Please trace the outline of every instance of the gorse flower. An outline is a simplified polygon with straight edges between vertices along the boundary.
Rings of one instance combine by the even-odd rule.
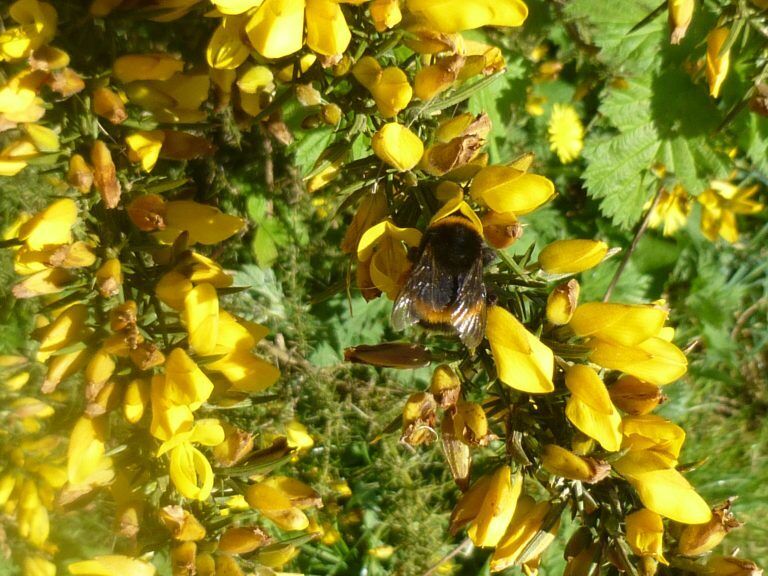
[[[736,242],[739,236],[736,215],[743,215],[756,214],[763,210],[764,205],[753,199],[759,189],[758,185],[742,188],[730,182],[715,180],[710,183],[710,187],[697,198],[702,207],[701,231],[707,239],[714,242],[720,237],[730,243]]]
[[[652,209],[649,222],[649,227],[656,228],[663,226],[663,236],[672,236],[681,228],[686,224],[691,207],[691,198],[682,186],[676,185],[670,190],[665,188],[660,193],[660,197],[657,203]]]

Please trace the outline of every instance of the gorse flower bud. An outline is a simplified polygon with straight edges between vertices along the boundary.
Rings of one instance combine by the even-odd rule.
[[[580,288],[578,283],[574,278],[566,283],[558,286],[551,292],[547,300],[546,315],[549,322],[555,325],[564,325],[569,323],[578,304]]]
[[[605,462],[588,457],[580,456],[554,444],[547,444],[542,449],[541,456],[543,468],[552,474],[573,480],[591,483],[599,482],[610,474],[610,465]]]
[[[731,530],[741,527],[743,524],[736,519],[730,510],[732,500],[730,499],[725,502],[712,508],[712,517],[708,523],[687,525],[683,529],[678,539],[678,553],[687,556],[698,556],[706,553],[717,547]]]
[[[670,0],[668,4],[668,16],[671,33],[671,43],[675,45],[679,44],[685,36],[692,19],[693,13],[695,6],[695,0]]]
[[[591,268],[600,263],[607,253],[608,247],[604,242],[585,240],[560,240],[547,245],[539,255],[539,264],[544,271],[551,274],[575,274]]]

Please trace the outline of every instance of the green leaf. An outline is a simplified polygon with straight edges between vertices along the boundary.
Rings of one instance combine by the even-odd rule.
[[[623,80],[620,84],[610,87],[605,91],[599,111],[614,126],[621,131],[625,131],[645,125],[652,121],[651,100],[653,94],[651,86],[646,77]]]
[[[604,124],[618,132],[593,132],[586,139],[584,154],[589,164],[583,176],[590,196],[601,200],[601,211],[618,225],[626,228],[639,220],[644,205],[650,199],[659,184],[649,174],[650,167],[658,161],[664,165],[668,177],[675,179],[694,197],[703,191],[711,179],[726,176],[728,169],[728,159],[713,147],[713,133],[719,118],[719,112],[703,90],[681,71],[672,69],[659,74],[649,74],[611,85],[604,92],[604,98],[600,108]]]
[[[613,220],[615,224],[626,229],[632,226],[641,216],[643,207],[649,198],[651,181],[647,174],[659,148],[658,134],[653,125],[648,124],[611,137],[592,136],[586,139],[583,155],[588,163],[584,176],[589,195],[600,200],[601,211]]]
[[[750,160],[763,172],[768,172],[768,118],[758,116],[757,114],[752,114],[742,113],[735,125],[735,130],[738,135],[740,145],[745,151]]]
[[[246,207],[249,217],[258,224],[266,217],[268,206],[268,200],[262,196],[252,195],[248,197]]]
[[[642,72],[655,68],[660,60],[660,46],[667,42],[666,19],[659,16],[633,32],[632,28],[658,7],[659,0],[627,0],[616,2],[606,2],[602,0],[573,0],[565,4],[564,13],[575,24],[584,41],[600,48],[597,59],[614,69],[620,69],[625,73]]]
[[[266,219],[259,224],[252,242],[252,250],[260,267],[268,267],[272,265],[279,255],[279,248],[287,244],[289,239],[288,233],[281,222],[276,219]]]
[[[330,127],[320,127],[301,134],[296,134],[296,142],[292,147],[295,157],[295,164],[302,176],[307,175],[326,148],[330,145],[334,134],[334,129]]]

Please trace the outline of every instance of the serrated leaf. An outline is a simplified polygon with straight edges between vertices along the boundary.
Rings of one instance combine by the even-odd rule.
[[[613,84],[605,90],[603,102],[600,107],[604,122],[620,131],[612,137],[605,134],[591,134],[586,140],[584,156],[589,162],[584,177],[590,195],[601,200],[601,211],[612,219],[618,225],[626,227],[639,220],[644,205],[653,193],[654,180],[649,177],[648,171],[656,161],[662,163],[668,176],[674,178],[692,195],[699,195],[713,178],[723,177],[727,174],[728,160],[712,146],[713,134],[720,112],[701,89],[682,71],[672,69],[659,74],[653,73]]]
[[[652,121],[651,106],[652,91],[650,83],[647,82],[645,76],[638,79],[628,79],[608,88],[605,92],[599,110],[602,115],[614,126],[620,130],[624,131],[639,127]]]
[[[643,72],[656,67],[660,58],[660,46],[667,42],[666,21],[662,16],[656,18],[633,32],[632,28],[658,7],[658,0],[627,0],[619,2],[606,2],[602,0],[573,0],[565,4],[564,14],[575,23],[587,42],[601,48],[597,58],[610,67],[625,72]]]
[[[644,205],[650,197],[650,180],[645,176],[656,155],[660,145],[657,131],[653,125],[648,124],[611,137],[594,136],[587,138],[583,154],[588,164],[583,176],[590,196],[600,200],[601,211],[613,220],[615,224],[626,229],[639,220]]]

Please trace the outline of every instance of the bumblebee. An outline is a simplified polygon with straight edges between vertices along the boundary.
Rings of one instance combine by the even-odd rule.
[[[426,329],[457,334],[467,348],[476,348],[484,337],[486,318],[486,291],[483,279],[483,266],[484,242],[477,225],[458,211],[430,224],[423,236],[410,274],[395,300],[391,320],[392,327],[398,331],[417,323]]]

